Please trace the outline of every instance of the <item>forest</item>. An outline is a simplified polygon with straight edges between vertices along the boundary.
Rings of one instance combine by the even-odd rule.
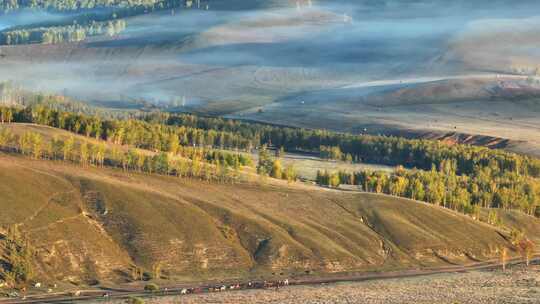
[[[159,150],[166,146],[170,134],[175,134],[179,139],[181,145],[192,145],[248,151],[266,144],[271,147],[281,148],[289,152],[299,151],[320,153],[335,147],[334,157],[345,157],[351,161],[430,170],[434,167],[439,169],[444,161],[452,161],[457,175],[470,175],[486,167],[497,172],[513,172],[517,174],[536,178],[540,177],[540,160],[535,158],[510,152],[483,147],[458,144],[451,145],[439,141],[385,136],[359,135],[326,131],[284,127],[237,121],[228,119],[204,117],[187,114],[156,113],[135,115],[131,118],[121,119],[101,119],[99,115],[78,114],[54,109],[40,104],[24,107],[2,107],[3,111],[10,111],[15,122],[31,122],[63,129],[76,133],[146,149]]]
[[[43,22],[8,28],[0,32],[0,45],[37,44],[52,44],[83,41],[88,37],[104,35],[114,36],[124,31],[127,25],[124,18],[165,9],[171,9],[182,6],[187,5],[184,1],[176,0],[143,0],[135,1],[131,0],[111,1],[56,1],[5,1],[0,4],[0,11],[7,12],[22,9],[30,9],[47,10],[62,14],[66,12],[76,11],[81,13],[74,15],[65,15],[61,20],[52,22]]]
[[[455,170],[455,164],[451,161],[443,162],[440,168],[434,168],[430,171],[420,170],[406,170],[401,168],[391,173],[366,171],[352,172],[331,172],[323,171],[317,173],[317,183],[324,186],[337,187],[341,185],[356,185],[363,191],[375,193],[381,193],[423,201],[475,216],[479,217],[480,208],[497,208],[519,210],[527,214],[540,216],[540,211],[538,199],[540,198],[540,182],[535,178],[511,172],[502,172],[494,171],[488,167],[483,168],[471,175],[456,175]]]
[[[439,141],[419,139],[408,139],[401,137],[362,135],[335,132],[324,130],[316,130],[275,126],[264,124],[238,121],[220,118],[202,117],[189,114],[178,114],[154,113],[142,118],[149,122],[195,128],[208,131],[212,130],[230,133],[232,138],[240,138],[244,146],[258,146],[265,144],[276,147],[282,147],[288,152],[298,151],[319,153],[323,158],[348,160],[352,162],[380,164],[430,170],[433,166],[438,168],[444,160],[454,160],[457,174],[471,174],[479,168],[490,167],[496,170],[509,171],[534,177],[540,177],[540,159],[501,150],[491,149],[484,147],[459,144],[451,145]]]
[[[66,12],[67,11],[77,11],[86,9],[107,8],[125,8],[137,6],[151,7],[163,3],[181,3],[183,0],[169,0],[165,1],[161,0],[82,0],[84,1],[76,0],[5,0],[0,3],[0,11],[7,12],[22,9],[42,9],[52,11]]]
[[[93,166],[98,167],[112,167],[121,168],[125,171],[141,172],[202,179],[207,181],[232,182],[242,179],[241,167],[253,166],[252,160],[242,154],[198,148],[176,146],[173,141],[167,151],[152,152],[133,148],[126,149],[116,146],[111,147],[103,143],[93,144],[86,141],[76,140],[73,136],[66,139],[55,137],[51,140],[46,140],[39,133],[28,131],[19,136],[14,134],[8,129],[2,129],[0,133],[0,150],[22,154],[35,159],[42,159],[69,162],[77,164],[83,167]]]
[[[319,153],[324,159],[354,162],[366,162],[400,167],[393,173],[375,172],[318,172],[317,184],[336,187],[342,184],[357,185],[364,191],[389,194],[428,202],[470,214],[477,212],[479,207],[492,208],[517,209],[531,215],[538,213],[538,199],[540,195],[540,160],[534,158],[505,151],[459,144],[450,145],[438,141],[379,136],[346,134],[320,130],[313,130],[266,125],[219,118],[203,117],[187,114],[150,113],[136,115],[131,118],[119,119],[103,119],[96,115],[77,114],[55,109],[42,105],[23,107],[0,107],[0,119],[4,122],[25,122],[51,126],[89,137],[105,140],[114,144],[160,152],[172,152],[193,159],[224,162],[229,166],[236,167],[238,162],[244,165],[250,165],[250,160],[242,160],[238,154],[238,161],[225,161],[224,157],[214,155],[215,151],[230,150],[249,152],[258,148],[259,160],[257,168],[259,174],[290,180],[297,179],[293,168],[283,168],[278,158],[271,157],[268,146],[280,153],[302,151]],[[208,151],[200,157],[193,151]],[[133,160],[131,165],[122,166],[136,168]]]
[[[29,28],[19,29],[0,32],[0,45],[14,45],[35,43],[44,44],[55,44],[69,42],[77,42],[85,40],[87,37],[103,35],[114,36],[125,30],[126,22],[121,19],[119,20],[101,22],[94,22],[84,25],[75,24],[73,25],[47,27]]]
[[[91,138],[106,140],[112,147],[105,144],[91,144],[87,142],[78,143],[73,137],[67,139],[55,138],[51,141],[46,141],[39,133],[27,132],[21,136],[14,135],[7,129],[0,131],[0,148],[9,152],[16,152],[39,159],[70,161],[85,166],[107,166],[142,172],[197,178],[206,180],[229,181],[238,180],[241,176],[240,172],[242,167],[254,167],[253,160],[244,153],[221,150],[225,147],[232,147],[237,143],[230,141],[231,135],[223,132],[206,131],[189,128],[173,128],[160,125],[153,125],[136,119],[103,121],[96,116],[90,116],[55,110],[42,106],[20,108],[0,107],[0,123],[30,122],[59,128]],[[258,167],[259,173],[293,182],[297,177],[292,167],[282,167],[279,161],[269,157],[266,164],[264,159]],[[267,166],[275,168],[264,174],[260,171]]]

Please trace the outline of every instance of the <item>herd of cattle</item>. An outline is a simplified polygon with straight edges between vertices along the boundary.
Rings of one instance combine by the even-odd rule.
[[[221,292],[229,290],[257,289],[265,289],[274,288],[279,289],[280,287],[289,286],[289,279],[284,279],[286,280],[256,282],[240,283],[229,285],[210,286],[204,287],[188,288],[184,288],[180,290],[180,294],[183,295],[199,293],[212,292]],[[165,288],[163,291],[166,293],[169,291]]]
[[[290,284],[289,279],[284,279],[286,280],[251,282],[209,286],[186,288],[163,288],[159,290],[146,291],[156,295],[171,295],[178,294],[183,295],[205,293],[223,292],[231,290],[261,289],[268,289],[273,288],[278,289],[281,287],[289,286]],[[97,293],[90,291],[85,291],[77,290],[69,293],[69,297],[95,296]],[[22,300],[26,300],[26,287],[20,291],[24,294],[20,295],[17,291],[5,295],[11,298],[21,298]],[[108,298],[116,295],[113,293],[107,293],[100,293],[99,297]],[[37,288],[42,288],[42,283],[36,283],[34,287]],[[49,289],[47,293],[51,293],[53,289]],[[119,295],[124,297],[125,295]],[[54,287],[56,287],[55,283]]]

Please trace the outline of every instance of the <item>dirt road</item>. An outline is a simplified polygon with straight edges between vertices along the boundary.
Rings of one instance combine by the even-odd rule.
[[[101,300],[118,300],[125,299],[129,297],[150,297],[161,296],[168,297],[181,295],[183,289],[190,289],[197,290],[201,293],[208,293],[208,287],[239,284],[243,287],[238,290],[255,289],[263,289],[260,282],[251,282],[253,286],[258,287],[249,288],[246,281],[242,283],[234,282],[220,283],[216,283],[200,285],[177,285],[163,286],[160,292],[152,293],[130,287],[106,288],[91,290],[82,290],[75,296],[67,293],[63,293],[29,296],[25,298],[17,298],[0,300],[0,304],[46,303],[60,303],[89,302]],[[323,276],[308,276],[289,279],[290,285],[297,286],[308,285],[316,285],[343,282],[353,282],[372,281],[392,279],[401,279],[435,275],[484,270],[495,269],[500,267],[500,263],[496,260],[492,260],[461,266],[452,266],[428,269],[417,269],[400,271],[382,272],[378,272],[355,274],[348,274]],[[523,264],[522,259],[516,258],[508,262],[509,265],[514,265]],[[540,255],[537,255],[532,261],[532,263],[540,263]]]

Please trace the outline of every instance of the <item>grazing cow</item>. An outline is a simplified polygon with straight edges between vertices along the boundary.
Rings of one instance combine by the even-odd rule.
[[[19,293],[18,293],[14,291],[14,292],[9,293],[8,295],[10,298],[14,298],[19,297]]]

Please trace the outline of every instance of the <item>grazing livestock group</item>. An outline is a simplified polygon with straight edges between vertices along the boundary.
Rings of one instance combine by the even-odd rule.
[[[273,281],[258,281],[254,282],[240,283],[220,285],[201,287],[187,288],[183,288],[179,290],[179,295],[195,294],[208,292],[210,293],[227,291],[228,290],[234,290],[257,289],[265,289],[274,288],[279,289],[279,287],[289,286],[290,283],[288,279],[283,280]]]

